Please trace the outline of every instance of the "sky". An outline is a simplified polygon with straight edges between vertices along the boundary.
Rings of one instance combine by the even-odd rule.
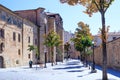
[[[101,16],[99,12],[94,14],[92,17],[90,17],[86,14],[85,14],[82,12],[86,9],[84,7],[80,5],[72,6],[71,6],[67,4],[62,4],[58,1],[60,0],[0,0],[0,4],[1,4],[9,9],[13,11],[18,10],[35,9],[39,7],[45,8],[45,12],[58,13],[59,13],[63,20],[63,26],[66,32],[67,31],[74,33],[75,29],[78,27],[77,23],[82,21],[83,22],[86,24],[88,24],[90,28],[92,34],[94,35],[98,33],[99,29],[101,26]],[[110,26],[110,28],[109,32],[119,32],[120,30],[120,19],[119,21],[120,17],[120,2],[119,0],[115,0],[109,8],[106,13],[106,26]]]

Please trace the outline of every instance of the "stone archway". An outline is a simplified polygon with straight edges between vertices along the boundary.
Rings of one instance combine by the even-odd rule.
[[[2,56],[0,56],[0,68],[4,68],[4,63],[3,65],[4,61],[4,60]]]

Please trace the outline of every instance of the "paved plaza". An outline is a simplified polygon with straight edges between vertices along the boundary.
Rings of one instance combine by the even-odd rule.
[[[38,66],[34,65],[33,68],[30,68],[27,66],[18,67],[14,68],[5,68],[7,69],[3,68],[3,70],[1,67],[0,72],[0,80],[101,80],[102,76],[102,74],[101,67],[97,66],[96,67],[97,73],[91,73],[91,71],[88,67],[84,67],[82,63],[78,60],[68,60],[70,61],[59,62],[58,65],[51,66],[51,63],[47,63],[47,68],[41,68]],[[110,69],[109,68],[108,73],[109,80],[120,80],[120,73],[117,71]]]

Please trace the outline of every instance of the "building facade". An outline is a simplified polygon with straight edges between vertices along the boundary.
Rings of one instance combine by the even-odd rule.
[[[37,32],[41,35],[39,35],[40,39],[39,41],[40,47],[39,45],[40,51],[40,61],[44,62],[44,58],[45,56],[44,57],[45,53],[44,50],[47,50],[44,48],[46,48],[43,44],[44,40],[44,36],[43,35],[48,33],[49,31],[53,30],[58,34],[59,34],[61,40],[63,41],[63,24],[61,16],[58,14],[51,13],[45,12],[44,13],[44,8],[40,8],[33,10],[29,10],[15,11],[15,13],[22,17],[27,19],[31,21],[35,24],[39,26],[40,30]],[[56,51],[56,47],[54,47],[54,62],[56,59]],[[51,61],[50,56],[48,49],[47,48],[48,53],[47,56],[47,60],[50,61]],[[63,53],[63,45],[60,46],[60,47],[62,55],[63,56],[64,56]],[[62,60],[64,59],[62,58],[60,59]],[[59,59],[61,58],[57,58],[58,59]],[[37,15],[34,15],[35,14]]]
[[[10,10],[1,5],[0,6],[0,65],[1,69],[3,67],[13,67],[17,66],[28,65],[28,61],[31,59],[33,59],[32,56],[36,56],[35,55],[28,51],[28,46],[29,44],[33,45],[35,40],[36,38],[37,40],[36,33],[36,28],[38,27],[29,21],[22,18],[15,14]]]
[[[34,64],[35,63],[37,62],[36,59],[36,52],[34,51],[29,51],[28,48],[29,48],[28,45],[33,45],[38,47],[39,57],[39,61],[42,63],[46,62],[45,61],[45,53],[44,55],[46,48],[47,50],[46,46],[43,45],[44,41],[44,34],[47,34],[47,31],[48,33],[53,25],[54,27],[53,29],[60,35],[60,39],[63,40],[63,28],[62,19],[60,15],[58,14],[54,14],[55,17],[54,17],[53,21],[50,19],[48,14],[43,11],[45,10],[44,8],[40,8],[31,10],[26,10],[16,11],[14,12],[5,7],[1,5],[0,6],[0,68],[5,67],[13,67],[17,66],[28,65],[29,60],[32,60]],[[59,57],[60,60],[63,60],[63,55],[64,57],[63,51],[64,49],[63,44],[60,48],[62,53],[62,57]],[[55,47],[54,54],[56,54],[56,49]],[[47,58],[49,59],[49,54],[47,54]],[[55,58],[53,59],[56,59],[56,56],[54,56]]]

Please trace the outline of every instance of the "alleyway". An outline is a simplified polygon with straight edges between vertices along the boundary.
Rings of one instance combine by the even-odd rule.
[[[101,80],[102,72],[101,73],[101,69],[98,65],[97,68],[97,73],[90,73],[91,71],[88,67],[86,68],[79,62],[81,61],[75,60],[70,60],[68,61],[64,61],[64,63],[58,63],[58,65],[54,65],[53,68],[50,63],[47,64],[47,68],[39,68],[37,65],[37,71],[36,69],[36,65],[33,66],[33,68],[29,68],[28,66],[19,67],[15,68],[0,69],[0,80]],[[120,80],[120,75],[119,77],[120,73],[119,72],[111,69],[111,70],[108,71],[108,76],[110,80]]]

